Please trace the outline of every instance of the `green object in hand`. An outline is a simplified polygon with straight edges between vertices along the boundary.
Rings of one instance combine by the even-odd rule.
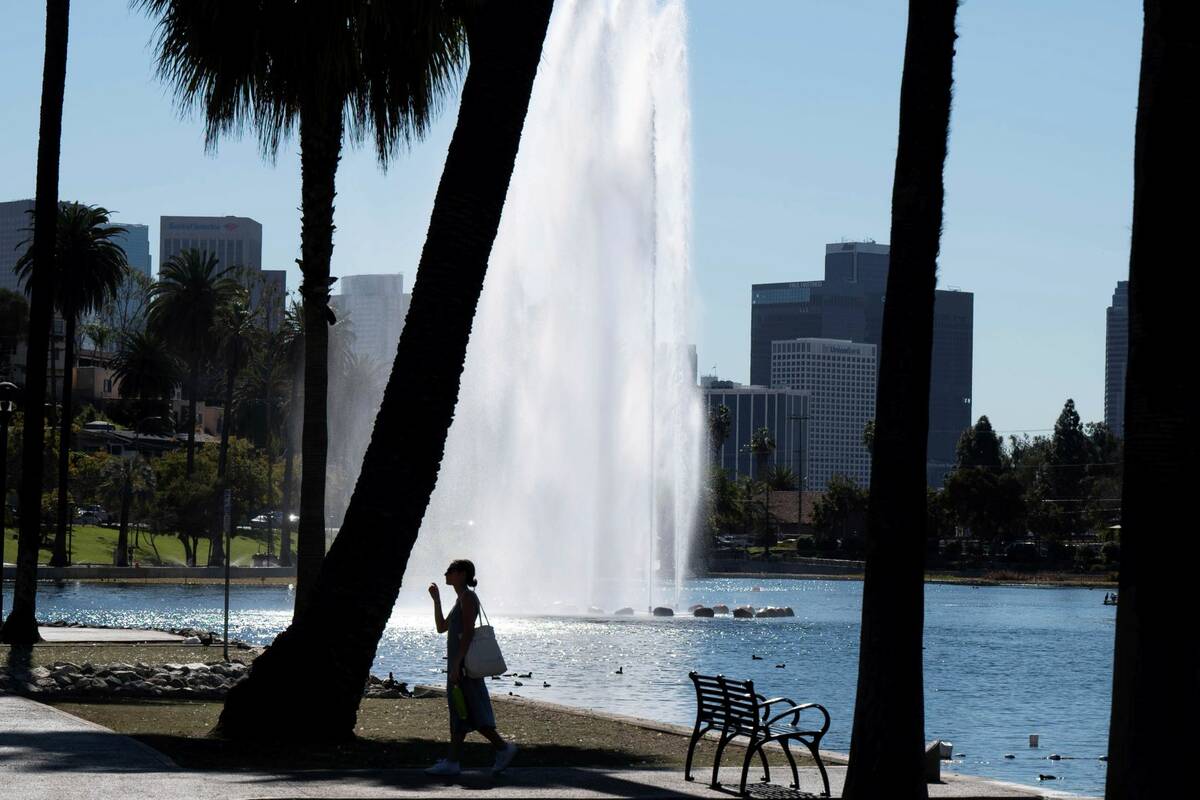
[[[462,720],[468,719],[468,712],[464,693],[459,685],[453,685],[450,690],[450,697],[452,706],[457,716]]]

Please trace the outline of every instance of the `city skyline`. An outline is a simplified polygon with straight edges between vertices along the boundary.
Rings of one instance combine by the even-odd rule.
[[[1131,156],[1140,20],[1136,5],[1077,1],[1060,3],[966,4],[961,11],[940,287],[969,286],[977,296],[973,417],[986,413],[1000,430],[1046,431],[1067,397],[1074,397],[1085,420],[1104,418],[1104,305],[1127,270]],[[747,289],[753,283],[794,280],[815,273],[814,249],[839,238],[887,240],[899,68],[904,38],[903,8],[880,2],[825,4],[764,1],[762,11],[779,22],[767,28],[711,2],[689,2],[693,113],[696,342],[702,371],[747,382],[749,351]],[[101,0],[73,9],[72,23],[96,34],[74,40],[68,65],[61,196],[113,208],[115,222],[150,223],[152,240],[162,211],[252,216],[268,228],[263,263],[287,267],[290,286],[298,286],[298,171],[295,141],[286,144],[275,164],[263,163],[252,138],[223,140],[215,157],[205,153],[202,128],[194,116],[181,116],[152,74],[150,21],[116,0]],[[369,150],[349,150],[340,171],[333,274],[404,273],[411,285],[458,100],[449,101],[428,137],[381,175]],[[0,197],[32,196],[43,22],[41,8],[18,5],[8,15],[0,61],[11,80],[10,120],[0,135]],[[90,159],[95,148],[138,158]],[[118,112],[106,101],[114,92],[123,98]]]

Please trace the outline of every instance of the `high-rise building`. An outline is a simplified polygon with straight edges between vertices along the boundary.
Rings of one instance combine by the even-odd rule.
[[[18,259],[24,251],[23,243],[31,240],[32,213],[34,206],[34,199],[0,202],[0,289],[6,289],[23,294],[23,288],[13,270]]]
[[[113,224],[125,229],[123,233],[116,234],[111,241],[120,246],[125,253],[127,262],[130,268],[148,278],[152,278],[151,259],[149,244],[149,229],[148,225],[118,222]]]
[[[771,384],[772,342],[800,338],[840,339],[880,346],[882,339],[882,322],[891,247],[871,242],[844,242],[826,245],[823,280],[753,285],[752,289],[750,381],[754,384]],[[934,345],[932,359],[927,475],[930,485],[940,485],[946,473],[954,464],[957,439],[971,423],[973,310],[973,293],[938,289],[935,294]]]
[[[876,368],[876,345],[823,338],[800,338],[772,342],[772,388],[800,391],[809,396],[804,438],[807,464],[806,488],[824,489],[834,475],[842,475],[865,487],[870,484],[871,456],[863,442],[863,433],[875,414]]]
[[[186,250],[194,249],[215,255],[222,266],[235,266],[257,271],[262,269],[262,225],[253,219],[233,216],[161,216],[160,221],[160,240],[159,261],[160,267],[173,256]]]
[[[173,255],[192,249],[215,255],[221,268],[236,267],[238,279],[249,292],[251,308],[268,316],[267,324],[276,329],[281,322],[286,298],[286,270],[262,270],[262,225],[253,219],[234,216],[197,217],[161,216],[160,221],[160,269]]]
[[[393,363],[399,338],[402,331],[411,295],[404,293],[403,274],[366,274],[344,276],[337,282],[341,292],[330,299],[338,319],[347,321],[353,334],[352,351],[361,356],[370,358],[387,369]]]
[[[1104,419],[1110,430],[1119,437],[1123,437],[1126,374],[1128,355],[1129,302],[1128,281],[1119,281],[1113,294],[1112,303],[1106,310],[1106,341]]]
[[[805,393],[786,389],[774,389],[758,386],[740,386],[728,381],[712,380],[708,375],[702,381],[706,414],[723,405],[729,409],[731,425],[730,434],[716,454],[720,466],[732,477],[757,477],[754,453],[750,449],[753,433],[760,428],[767,427],[775,446],[767,462],[771,466],[787,466],[798,476],[804,475],[803,461],[807,456],[800,444],[808,399]]]

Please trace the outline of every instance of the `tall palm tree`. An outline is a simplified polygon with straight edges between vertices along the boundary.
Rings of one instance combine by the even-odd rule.
[[[235,4],[214,0],[139,0],[158,21],[158,62],[160,75],[173,85],[180,102],[204,110],[208,144],[214,146],[220,135],[254,127],[264,153],[273,155],[293,131],[298,132],[301,158],[301,259],[306,336],[299,556],[295,607],[303,608],[311,594],[325,552],[325,488],[327,447],[327,326],[335,321],[329,305],[336,172],[346,138],[357,143],[369,137],[384,168],[399,147],[423,136],[443,95],[450,90],[462,66],[465,50],[459,17],[446,11],[452,0],[414,0],[410,2],[257,0]]]
[[[27,366],[24,402],[22,468],[19,495],[21,509],[16,578],[14,583],[12,609],[0,632],[0,642],[27,645],[40,640],[35,614],[37,565],[40,536],[40,510],[43,477],[44,413],[47,362],[56,267],[55,254],[60,154],[69,22],[69,0],[47,0],[46,27],[38,145],[33,243],[34,272],[30,284],[30,328],[27,344]]]
[[[253,356],[258,337],[257,316],[250,308],[248,292],[239,287],[217,311],[213,332],[217,346],[218,360],[224,370],[224,418],[222,426],[218,459],[217,482],[223,494],[229,487],[226,482],[230,434],[235,420],[234,408],[235,386],[239,375],[246,367]],[[223,531],[218,521],[218,529],[214,532],[209,551],[209,566],[218,566],[224,563]],[[218,520],[222,520],[222,515],[216,514]]]
[[[280,331],[260,331],[262,340],[236,389],[233,408],[234,422],[238,430],[264,452],[267,469],[267,490],[266,505],[269,511],[275,511],[274,462],[278,445],[286,433],[284,398],[288,390],[287,367],[283,357],[283,338]],[[273,522],[269,521],[267,528],[267,552],[272,554]]]
[[[755,468],[755,481],[766,481],[769,458],[776,448],[776,444],[767,427],[761,427],[753,431],[749,445],[749,449],[754,458]]]
[[[255,664],[250,677],[229,694],[217,731],[232,737],[268,736],[301,739],[342,739],[353,735],[357,709],[379,639],[396,600],[407,562],[437,477],[458,393],[471,327],[513,169],[553,1],[529,0],[519,3],[483,0],[471,3],[464,17],[470,48],[470,67],[464,86],[457,125],[450,144],[429,227],[408,316],[356,488],[341,529],[323,565],[313,599]],[[294,699],[317,679],[323,691],[307,693],[303,708]],[[419,416],[424,424],[415,427],[406,422]]]
[[[58,471],[57,525],[50,566],[66,566],[68,562],[67,541],[70,439],[72,423],[73,367],[77,329],[81,317],[98,310],[115,296],[128,271],[125,252],[113,239],[126,232],[125,228],[110,224],[108,210],[99,206],[90,206],[75,202],[65,202],[58,205],[56,231],[56,257],[58,266],[54,288],[54,305],[64,321],[64,365],[62,382]],[[27,250],[18,260],[14,268],[22,282],[29,287],[33,269],[33,254]]]
[[[1197,540],[1182,521],[1191,517],[1195,450],[1186,395],[1186,374],[1172,357],[1193,316],[1191,302],[1196,293],[1179,286],[1181,276],[1195,288],[1194,272],[1164,269],[1171,239],[1191,217],[1191,205],[1177,198],[1200,178],[1200,159],[1186,115],[1194,102],[1194,73],[1200,65],[1200,9],[1196,4],[1146,0],[1134,156],[1134,198],[1129,283],[1129,357],[1126,377],[1124,467],[1121,526],[1121,552],[1106,793],[1107,799],[1168,797],[1174,790],[1161,762],[1162,733],[1193,730],[1200,700],[1197,645],[1193,633],[1179,630],[1178,619],[1195,619],[1200,607],[1190,571],[1200,553]],[[1196,737],[1184,732],[1183,747]]]
[[[187,452],[186,470],[189,477],[194,469],[195,425],[201,370],[212,342],[212,332],[218,311],[241,288],[233,277],[234,268],[220,266],[215,255],[191,249],[174,255],[161,266],[158,279],[152,288],[148,320],[149,331],[163,339],[186,364],[188,381]]]
[[[957,0],[910,0],[900,102],[898,145],[892,198],[891,257],[883,322],[866,544],[859,668],[849,765],[843,796],[847,798],[925,798],[922,640],[926,506],[926,447],[936,271],[943,214],[943,173],[949,130]]]
[[[165,342],[158,334],[150,330],[139,331],[135,330],[122,338],[117,351],[109,364],[118,383],[118,391],[122,398],[138,400],[142,407],[137,410],[137,416],[142,417],[151,416],[151,409],[145,405],[149,402],[154,402],[153,415],[164,416],[164,407],[178,384],[181,370],[179,362]]]
[[[302,302],[289,305],[281,331],[282,360],[287,370],[289,392],[285,407],[283,434],[283,451],[284,467],[282,483],[282,496],[280,564],[286,567],[292,566],[292,519],[294,477],[297,437],[295,421],[299,419],[302,406],[302,390],[304,379],[304,316]]]

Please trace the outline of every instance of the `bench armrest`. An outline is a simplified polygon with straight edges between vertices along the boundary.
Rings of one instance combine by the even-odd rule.
[[[761,715],[763,720],[766,720],[770,712],[770,706],[785,703],[792,707],[796,706],[795,701],[789,698],[780,696],[768,699],[764,695],[756,693],[756,697],[762,710]]]
[[[814,708],[821,712],[824,718],[824,722],[818,734],[822,738],[830,726],[830,716],[827,711],[822,705],[814,703],[805,703],[807,704],[794,705],[786,710],[766,720],[764,724],[769,726],[790,715],[794,716],[791,724],[794,726],[798,725],[800,713],[805,710]]]

